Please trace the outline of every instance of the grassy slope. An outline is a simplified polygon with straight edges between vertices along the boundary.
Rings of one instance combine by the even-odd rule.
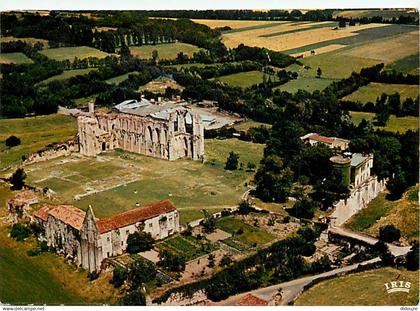
[[[222,76],[215,78],[209,80],[211,80],[223,82],[233,86],[236,86],[244,88],[257,84],[262,83],[263,79],[264,73],[263,73],[259,71],[250,71],[248,72],[242,72],[228,75]]]
[[[175,42],[177,43],[173,43],[150,45],[145,45],[138,47],[129,47],[132,54],[139,57],[143,59],[152,59],[152,52],[157,49],[158,53],[158,59],[175,59],[178,53],[182,52],[187,55],[191,57],[193,53],[199,51],[199,48],[193,45],[179,42]]]
[[[371,102],[375,102],[377,97],[384,93],[388,95],[393,94],[397,92],[400,94],[402,102],[406,97],[416,98],[419,94],[419,89],[418,85],[391,84],[377,83],[369,83],[369,84],[360,88],[351,94],[345,97],[344,96],[344,100],[357,101],[364,103]]]
[[[419,127],[419,117],[410,116],[397,118],[397,117],[391,114],[389,121],[386,126],[381,128],[388,131],[397,132],[402,132],[406,131],[410,129],[413,130],[417,130]],[[357,112],[351,111],[350,114],[353,121],[356,125],[360,123],[362,119],[365,119],[372,122],[375,115],[375,113],[361,112]]]
[[[312,93],[316,90],[320,91],[324,89],[334,81],[333,79],[326,78],[304,77],[298,77],[298,79],[292,80],[283,85],[281,85],[273,89],[278,89],[282,91],[286,91],[290,93],[295,93],[299,90],[304,90]]]
[[[418,230],[419,216],[418,194],[418,187],[411,187],[404,195],[402,199],[395,201],[386,200],[386,193],[382,193],[370,203],[366,209],[364,209],[352,217],[346,224],[347,227],[357,231],[363,231],[377,236],[380,227],[389,224],[393,224],[400,229],[403,237],[408,240],[418,239],[419,229]]]
[[[1,53],[0,58],[0,64],[3,63],[26,64],[30,64],[34,62],[24,54],[19,52],[16,53]]]
[[[64,80],[80,75],[85,75],[92,71],[93,70],[95,70],[95,68],[88,68],[84,69],[79,69],[71,70],[67,70],[62,73],[58,75],[53,76],[38,83],[41,84],[47,84],[52,81],[57,80]]]
[[[67,47],[55,48],[47,49],[40,51],[40,53],[52,59],[58,60],[60,61],[68,59],[73,61],[75,57],[80,58],[78,59],[83,59],[91,57],[104,58],[110,54],[90,47],[84,46],[79,46],[75,47]]]
[[[106,83],[111,84],[119,84],[129,78],[127,77],[132,74],[138,73],[137,71],[133,71],[122,75],[116,76],[107,80],[105,80]]]
[[[1,155],[0,168],[3,168],[13,163],[20,161],[22,156],[38,151],[50,143],[64,141],[73,137],[77,132],[76,120],[71,117],[54,114],[54,115],[30,117],[19,119],[0,119],[0,151]],[[21,139],[21,145],[11,148],[5,147],[5,140],[11,135],[15,135]]]
[[[393,305],[417,305],[419,300],[418,296],[419,290],[419,275],[418,271],[410,272],[412,271],[399,270],[387,267],[339,277],[324,281],[314,286],[304,293],[296,300],[295,305],[315,306],[319,305],[344,306],[349,306],[368,305],[372,306]],[[409,293],[399,292],[388,294],[385,290],[384,284],[397,279],[411,282],[411,289]]]
[[[419,74],[419,58],[420,56],[418,52],[417,54],[408,56],[399,60],[398,60],[393,63],[386,66],[385,69],[400,71],[400,72],[414,74]]]

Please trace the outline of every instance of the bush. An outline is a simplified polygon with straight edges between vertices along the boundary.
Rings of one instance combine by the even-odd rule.
[[[145,306],[146,304],[146,300],[145,295],[141,292],[136,290],[134,291],[129,292],[121,299],[120,304],[126,306]]]
[[[159,260],[158,265],[170,271],[177,272],[181,272],[185,270],[185,268],[186,262],[184,256],[172,253],[166,250],[165,250],[160,253],[159,254],[160,262]]]
[[[137,289],[140,285],[148,282],[156,278],[156,270],[154,264],[146,260],[141,259],[137,259],[131,266],[130,271],[128,276],[128,280],[130,281],[132,290],[133,289]]]
[[[251,205],[248,201],[242,201],[239,205],[238,209],[238,213],[242,215],[246,215],[253,211],[254,210]]]
[[[88,279],[91,281],[93,281],[99,278],[99,273],[95,271],[88,273]]]
[[[41,252],[41,250],[39,249],[32,249],[27,251],[27,255],[32,257],[33,256],[38,256]]]
[[[312,219],[314,216],[316,208],[316,203],[313,201],[309,199],[301,199],[303,200],[298,201],[294,204],[293,208],[287,209],[287,212],[292,216],[293,216],[297,218]]]
[[[24,184],[24,179],[26,178],[26,174],[23,169],[24,168],[18,168],[13,174],[10,179],[11,184],[13,185],[12,188],[14,190],[20,190],[23,188]]]
[[[6,146],[8,147],[12,147],[17,146],[21,144],[21,140],[17,137],[12,135],[13,136],[9,136],[6,140]]]
[[[30,236],[31,232],[30,228],[29,228],[25,225],[18,223],[13,225],[10,232],[10,236],[18,241],[23,241],[28,237]]]
[[[127,278],[128,273],[127,269],[123,268],[124,267],[117,266],[113,271],[113,277],[111,281],[115,288],[122,286]]]
[[[230,265],[232,262],[232,260],[230,256],[226,255],[224,255],[221,260],[219,265],[222,267]]]
[[[385,242],[391,243],[391,242],[400,240],[401,235],[400,230],[393,225],[388,225],[380,227],[379,232],[379,239]]]
[[[413,271],[419,270],[419,243],[416,241],[412,246],[411,250],[407,253],[406,258],[406,263],[405,265],[408,270]]]
[[[132,254],[140,252],[147,251],[153,248],[154,241],[150,233],[148,233],[141,231],[143,232],[135,232],[129,235],[127,239],[127,252]]]
[[[232,151],[231,151],[228,156],[225,164],[225,169],[228,170],[236,170],[238,167],[239,159],[239,155],[236,153]]]

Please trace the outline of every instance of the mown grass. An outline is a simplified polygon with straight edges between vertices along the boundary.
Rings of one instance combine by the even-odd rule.
[[[30,64],[34,62],[24,54],[19,52],[15,52],[17,53],[1,53],[0,56],[0,64]]]
[[[179,42],[174,43],[168,43],[152,45],[145,45],[138,47],[136,46],[130,47],[130,50],[133,55],[138,57],[142,59],[151,59],[153,51],[156,50],[158,53],[158,59],[175,59],[180,52],[191,57],[194,53],[199,51],[198,47],[190,44]]]
[[[83,46],[77,46],[75,47],[64,47],[47,49],[40,51],[40,53],[52,59],[60,61],[67,60],[73,61],[76,57],[80,59],[85,59],[91,57],[104,58],[110,54],[91,47]]]
[[[419,275],[418,271],[409,271],[386,267],[343,276],[320,282],[305,292],[296,300],[295,305],[310,306],[358,306],[362,305],[375,306],[414,306],[418,304],[419,300]],[[409,293],[401,292],[387,293],[383,284],[398,280],[399,281],[407,281],[411,283],[411,287]]]
[[[419,118],[413,116],[399,117],[399,118],[394,115],[391,115],[389,121],[385,127],[375,127],[377,128],[393,132],[404,132],[408,130],[416,131],[419,127]],[[367,121],[373,122],[374,116],[375,118],[375,113],[361,112],[357,112],[351,111],[350,114],[353,121],[356,125],[360,123],[364,118]]]
[[[243,88],[249,87],[253,85],[258,84],[263,82],[264,73],[260,71],[249,71],[247,72],[243,72],[222,76],[211,79],[210,80],[223,82],[233,86],[235,86]],[[276,76],[271,76],[271,80],[274,81],[276,80]],[[269,75],[266,75],[267,79],[268,79]]]
[[[28,155],[41,149],[47,145],[54,142],[59,142],[67,140],[73,137],[77,132],[77,123],[75,118],[56,114],[52,114],[54,115],[30,117],[18,119],[0,119],[0,169],[20,161],[24,155]],[[5,141],[10,135],[15,135],[21,139],[21,145],[10,148],[5,146]]]
[[[232,234],[231,240],[236,240],[247,245],[252,246],[252,245],[261,246],[270,242],[274,241],[275,237],[270,233],[259,228],[249,225],[238,219],[233,216],[224,217],[217,220],[216,226],[222,230]]]
[[[415,99],[419,94],[419,85],[392,84],[378,83],[369,83],[368,85],[360,87],[360,88],[351,94],[343,98],[344,100],[357,101],[363,103],[372,102],[374,103],[379,96],[384,93],[390,95],[399,92],[402,101],[408,97]]]
[[[39,85],[42,84],[47,84],[51,82],[52,81],[61,80],[65,80],[70,78],[73,77],[81,75],[85,75],[94,70],[96,69],[94,68],[87,68],[85,69],[81,69],[67,70],[62,73],[58,75],[53,76],[38,83]]]

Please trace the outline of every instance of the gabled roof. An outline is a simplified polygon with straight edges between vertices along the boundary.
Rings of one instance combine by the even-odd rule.
[[[112,216],[108,218],[101,219],[96,222],[100,233],[104,233],[120,228],[130,225],[135,224],[142,221],[156,217],[163,214],[171,212],[176,210],[176,207],[168,200],[163,200],[165,201],[160,201],[141,207],[131,210]]]
[[[235,302],[235,306],[267,306],[268,304],[268,302],[256,296],[251,294],[247,294],[236,303]]]
[[[60,221],[74,228],[75,229],[80,230],[82,226],[85,216],[85,212],[80,209],[75,207],[71,205],[60,205],[56,206],[52,205],[46,205],[34,213],[34,216],[39,218],[43,220],[43,221],[47,221],[48,217],[51,216]]]

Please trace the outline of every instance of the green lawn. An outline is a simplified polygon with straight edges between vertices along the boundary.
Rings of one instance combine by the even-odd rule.
[[[94,68],[87,68],[85,69],[79,69],[71,70],[67,70],[62,73],[58,75],[53,76],[49,78],[38,83],[39,84],[47,84],[52,81],[59,80],[64,80],[80,75],[85,75],[94,70],[96,69]]]
[[[242,195],[247,189],[244,184],[252,179],[253,173],[245,170],[227,171],[223,168],[229,151],[233,150],[238,153],[245,166],[249,160],[258,165],[262,155],[264,145],[250,143],[232,139],[227,140],[206,140],[205,149],[210,161],[204,164],[197,161],[186,160],[166,161],[150,157],[118,151],[105,153],[96,158],[80,157],[74,155],[66,159],[66,164],[60,159],[30,165],[25,169],[28,175],[28,183],[43,187],[49,187],[58,193],[62,201],[85,209],[92,205],[97,217],[102,218],[136,207],[136,203],[143,205],[160,200],[169,199],[176,205],[180,212],[181,223],[185,223],[202,217],[201,209],[205,208],[211,212],[216,212],[228,207],[236,206]],[[74,195],[89,193],[76,202]],[[93,190],[100,191],[95,194],[88,194]]]
[[[391,114],[389,121],[385,127],[377,127],[388,131],[397,132],[404,132],[408,130],[417,130],[419,127],[419,117],[410,116],[397,118],[397,117]],[[376,113],[361,112],[357,112],[351,111],[350,114],[353,121],[356,125],[360,123],[363,119],[373,122],[374,117]]]
[[[344,100],[357,101],[364,103],[371,102],[375,102],[377,98],[383,93],[389,95],[393,94],[397,92],[400,94],[402,102],[405,98],[410,97],[414,99],[419,95],[419,85],[390,84],[378,83],[369,83],[368,85],[360,87],[360,88],[351,94],[343,98]]]
[[[390,64],[385,67],[386,70],[394,70],[405,73],[414,74],[419,74],[419,68],[420,64],[419,63],[419,59],[420,55],[417,53],[418,54],[408,56],[399,60],[395,61],[394,63]]]
[[[232,74],[210,79],[210,80],[223,82],[233,86],[241,87],[244,88],[249,87],[253,85],[258,84],[263,82],[263,79],[264,73],[260,71],[251,71],[247,72],[243,72]],[[274,79],[274,75],[273,77],[270,79]]]
[[[358,306],[362,305],[377,306],[413,306],[418,305],[419,299],[419,271],[409,271],[386,267],[343,276],[323,281],[315,285],[304,293],[296,300],[295,305],[312,306]],[[384,284],[395,280],[402,281],[407,281],[411,282],[411,288],[409,293],[402,292],[388,293],[386,292]]]
[[[40,51],[40,53],[52,59],[60,61],[69,59],[67,60],[73,61],[76,57],[80,59],[85,59],[91,57],[104,58],[110,54],[91,47],[83,46],[78,46],[76,47],[67,47],[55,48],[47,49]]]
[[[19,52],[15,52],[17,53],[1,53],[0,56],[0,64],[6,64],[10,63],[17,64],[30,64],[34,62],[24,54]]]
[[[18,119],[0,119],[0,154],[1,152],[0,168],[3,168],[13,163],[19,162],[23,156],[37,151],[49,144],[55,142],[59,142],[67,140],[73,137],[77,132],[77,123],[75,118],[56,114],[52,114],[54,115],[30,117]],[[21,145],[10,148],[5,146],[5,141],[10,135],[15,135],[21,139]]]
[[[233,235],[229,240],[234,241],[236,240],[244,244],[249,246],[254,245],[261,246],[266,244],[275,240],[275,237],[270,233],[259,228],[250,225],[245,223],[241,220],[236,218],[233,216],[229,216],[218,219],[216,226],[222,230],[227,232]],[[240,230],[244,232],[240,234]]]
[[[151,45],[144,45],[139,47],[135,46],[131,46],[130,49],[132,55],[136,56],[142,59],[152,59],[152,53],[155,49],[158,53],[158,59],[174,59],[177,57],[178,53],[182,52],[190,57],[196,52],[200,50],[198,47],[190,44],[179,42],[174,43],[170,43]]]
[[[105,80],[106,83],[111,84],[119,84],[127,79],[128,79],[129,75],[133,74],[137,74],[138,72],[139,71],[135,71],[131,72],[121,75]]]
[[[357,231],[363,231],[376,236],[378,235],[380,227],[385,225],[392,224],[401,230],[402,237],[409,241],[414,240],[418,240],[419,230],[418,226],[419,220],[418,187],[414,186],[407,191],[400,200],[391,201],[386,198],[386,193],[382,193],[369,204],[368,207],[362,210],[351,218],[346,224],[347,227]]]
[[[304,90],[312,93],[316,90],[320,91],[324,89],[334,81],[334,80],[327,78],[304,77],[303,76],[288,82],[273,89],[275,90],[277,89],[282,91],[286,91],[290,93],[295,93],[299,90]]]

